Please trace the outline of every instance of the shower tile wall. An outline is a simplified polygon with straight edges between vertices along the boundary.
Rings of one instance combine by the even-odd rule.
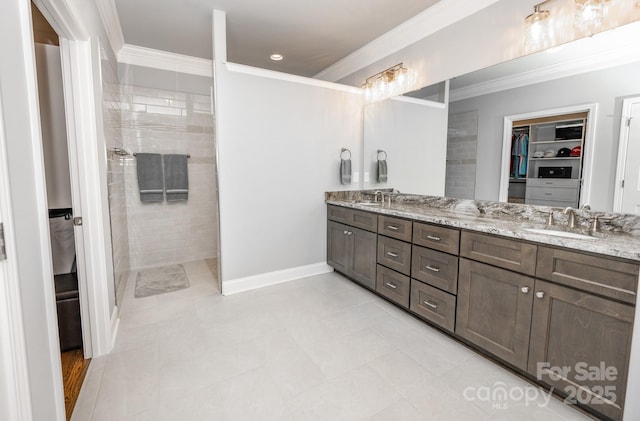
[[[189,198],[187,202],[141,203],[139,194],[135,158],[127,163],[125,170],[131,268],[137,269],[211,258],[217,256],[217,191],[213,119],[210,96],[125,85],[121,85],[122,133],[125,147],[132,152],[141,152],[167,154],[174,153],[191,154],[188,161],[189,183]]]
[[[478,111],[473,111],[449,115],[448,127],[446,169],[445,196],[466,199],[473,199],[475,195],[476,165],[477,142],[478,128]]]
[[[122,302],[122,296],[130,268],[128,227],[125,185],[125,158],[113,153],[114,148],[124,148],[123,138],[121,133],[120,88],[115,71],[107,60],[102,60],[103,113],[104,127],[107,146],[108,170],[108,188],[111,231],[116,299],[116,303]]]

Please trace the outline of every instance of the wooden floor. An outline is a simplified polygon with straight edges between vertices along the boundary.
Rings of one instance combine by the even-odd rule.
[[[88,368],[90,363],[90,359],[84,359],[82,349],[68,351],[61,353],[62,371],[64,388],[65,404],[67,420],[70,419]]]

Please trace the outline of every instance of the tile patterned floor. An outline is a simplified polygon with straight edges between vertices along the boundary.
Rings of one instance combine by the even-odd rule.
[[[131,281],[127,286],[117,342],[112,354],[92,360],[72,421],[258,420],[581,420],[590,418],[552,398],[545,404],[545,394],[527,383],[335,273],[304,279],[227,297],[218,295],[207,263],[203,261],[184,264],[192,288],[152,297],[134,300]],[[475,397],[495,388],[528,392],[537,396],[535,401],[514,399],[497,404]]]

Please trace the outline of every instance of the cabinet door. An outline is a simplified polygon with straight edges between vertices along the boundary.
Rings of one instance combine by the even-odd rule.
[[[352,242],[352,252],[351,271],[350,276],[354,279],[370,289],[375,289],[376,279],[376,262],[377,234],[356,228],[348,227],[351,234],[348,235]]]
[[[529,277],[480,263],[461,258],[460,261],[455,333],[505,361],[526,371],[529,346],[530,325],[532,312],[534,279]]]
[[[597,411],[615,420],[622,420],[622,411],[625,395],[634,312],[634,307],[586,293],[536,279],[528,372],[551,386],[568,394],[568,398],[590,406]]]
[[[328,221],[327,240],[327,261],[330,266],[334,267],[335,270],[344,274],[349,275],[351,269],[352,253],[352,243],[351,236],[348,234],[351,228],[345,225],[331,221]]]

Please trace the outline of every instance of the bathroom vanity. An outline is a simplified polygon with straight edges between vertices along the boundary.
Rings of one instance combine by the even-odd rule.
[[[635,216],[616,216],[599,232],[589,232],[589,223],[597,213],[576,210],[577,229],[567,230],[561,209],[422,196],[395,195],[392,204],[373,203],[373,198],[361,192],[327,193],[328,239],[328,263],[338,271],[391,302],[539,384],[549,387],[566,399],[600,416],[620,421],[623,415],[640,265],[640,238],[634,231]],[[557,219],[554,226],[544,225],[552,211]]]

